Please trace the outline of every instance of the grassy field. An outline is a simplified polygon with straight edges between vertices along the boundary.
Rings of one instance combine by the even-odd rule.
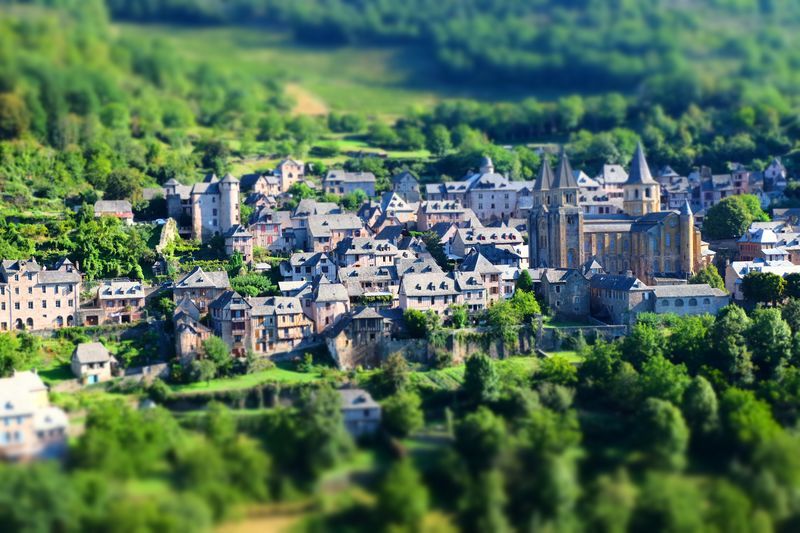
[[[250,374],[241,375],[229,378],[216,379],[209,382],[202,382],[186,384],[171,385],[172,391],[178,393],[188,393],[213,392],[237,390],[245,390],[268,382],[289,383],[305,383],[314,381],[320,378],[320,374],[315,372],[305,373],[299,372],[285,368],[276,367],[271,369]]]
[[[327,111],[355,111],[371,116],[394,118],[415,108],[426,107],[443,99],[464,97],[491,100],[516,100],[532,95],[532,91],[500,87],[480,88],[467,84],[453,84],[442,77],[433,58],[414,47],[367,47],[363,46],[319,47],[302,46],[292,42],[290,36],[273,31],[237,28],[194,28],[153,25],[122,24],[116,28],[123,36],[159,38],[189,57],[210,61],[233,71],[247,69],[259,72],[268,78],[285,80],[288,91],[296,100],[295,112],[317,114]]]
[[[465,366],[463,364],[439,370],[432,370],[412,373],[410,378],[411,384],[421,388],[440,388],[454,390],[460,387],[463,383]],[[502,378],[525,377],[530,376],[538,366],[539,359],[533,357],[512,357],[507,359],[495,361],[495,366],[498,373]]]
[[[583,362],[583,357],[575,351],[571,350],[562,350],[560,351],[556,351],[548,352],[547,355],[552,357],[557,356],[564,357],[572,363],[578,363]]]

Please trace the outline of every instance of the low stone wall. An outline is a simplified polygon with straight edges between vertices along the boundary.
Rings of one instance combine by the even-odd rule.
[[[601,338],[608,341],[627,335],[628,331],[628,326],[624,325],[599,325],[597,326],[563,327],[555,328],[542,328],[537,339],[537,348],[546,351],[553,351],[572,348],[569,345],[570,339],[575,339],[580,331],[586,340]]]

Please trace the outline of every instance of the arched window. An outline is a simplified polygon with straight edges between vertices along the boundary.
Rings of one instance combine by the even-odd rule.
[[[682,307],[684,306],[684,302],[681,298],[675,300],[675,306],[678,307]]]
[[[710,299],[705,297],[703,301],[704,305],[709,305],[710,303]]]
[[[63,318],[62,316],[57,316],[55,322],[56,327],[62,327],[64,323]]]
[[[689,306],[697,306],[698,304],[696,299],[694,298],[690,298],[689,301]]]
[[[668,307],[670,305],[668,300],[662,300],[662,307]]]
[[[27,327],[32,328],[33,326],[33,319],[29,317],[28,319],[27,317],[26,323]]]

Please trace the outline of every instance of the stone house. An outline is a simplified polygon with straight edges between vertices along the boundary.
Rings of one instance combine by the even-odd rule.
[[[651,289],[645,284],[632,275],[596,274],[589,279],[590,289],[591,315],[610,324],[634,324],[638,313],[652,310],[652,306],[650,301],[653,297]]]
[[[460,227],[463,226],[467,218],[466,212],[463,206],[457,202],[453,201],[426,201],[419,204],[417,216],[417,227],[419,231],[427,231],[436,225],[443,223],[454,224]]]
[[[94,213],[95,217],[108,216],[118,218],[128,225],[132,224],[134,218],[132,206],[129,200],[98,200],[94,205]]]
[[[342,214],[342,210],[336,203],[326,202],[319,202],[313,199],[302,199],[291,213],[290,220],[291,224],[287,232],[287,242],[290,249],[308,249],[308,221],[309,217],[317,215],[321,216],[325,215]]]
[[[520,233],[516,229],[505,226],[497,228],[490,227],[474,228],[461,228],[456,231],[451,247],[451,251],[454,256],[465,257],[476,247],[482,245],[505,245],[518,246],[523,244],[523,239]]]
[[[472,272],[461,272],[457,271],[453,273],[456,282],[456,286],[461,295],[462,302],[467,308],[468,312],[478,312],[486,309],[488,300],[486,287],[481,276]]]
[[[57,407],[50,406],[48,396],[47,388],[35,371],[14,372],[12,376],[0,379],[0,459],[22,462],[40,458],[57,458],[66,451],[66,441],[69,422],[65,412]]]
[[[313,252],[332,252],[342,240],[351,237],[365,237],[369,235],[360,218],[350,213],[342,213],[344,214],[314,215],[308,217],[308,241],[306,245],[306,251]]]
[[[724,307],[730,303],[730,297],[726,291],[719,289],[713,288],[706,284],[686,284],[682,285],[670,285],[656,286],[652,288],[653,296],[650,300],[653,312],[662,313],[674,313],[680,315],[691,315],[708,314],[715,315]]]
[[[176,309],[173,315],[173,321],[175,336],[175,352],[178,358],[185,364],[189,362],[197,356],[201,349],[203,341],[209,338],[213,333],[210,328],[200,322],[201,312],[191,299],[184,297],[177,305]]]
[[[366,237],[351,237],[341,240],[334,251],[334,257],[338,266],[343,267],[358,265],[361,266],[389,266],[394,264],[395,260],[399,253],[397,247],[387,241],[381,241]]]
[[[279,179],[280,188],[280,192],[287,192],[294,184],[304,180],[305,176],[305,166],[303,161],[296,160],[291,158],[287,158],[278,163],[274,171],[274,175]]]
[[[55,264],[53,269],[48,269],[38,264],[34,259],[24,260],[3,260],[0,264],[0,331],[15,330],[49,330],[77,324],[82,277],[76,265],[65,258]]]
[[[404,325],[402,310],[381,308],[359,307],[346,315],[330,330],[325,335],[326,342],[329,352],[339,368],[345,370],[355,369],[359,366],[366,368],[373,368],[380,365],[383,348],[392,342],[393,337],[402,332]]]
[[[800,266],[789,261],[783,260],[767,260],[759,258],[752,261],[736,261],[729,263],[726,267],[724,278],[726,289],[731,295],[735,301],[740,301],[744,300],[744,296],[742,288],[742,283],[745,276],[752,272],[756,272],[771,273],[783,277],[791,273],[800,273]]]
[[[416,176],[408,170],[406,170],[392,177],[392,191],[398,195],[407,202],[414,203],[419,202],[421,199],[419,182]]]
[[[205,272],[201,267],[197,266],[191,271],[180,278],[173,286],[173,298],[176,303],[180,302],[185,297],[189,297],[203,314],[210,303],[230,288],[230,282],[227,272],[221,271]]]
[[[347,431],[354,437],[359,437],[373,434],[379,429],[381,421],[381,406],[371,396],[367,391],[360,389],[343,389],[338,391],[341,398],[342,404],[341,409]]]
[[[316,283],[310,296],[310,317],[314,324],[314,329],[315,333],[320,334],[332,327],[350,311],[350,299],[347,290],[343,284],[339,283],[333,283],[323,276]]]
[[[473,250],[464,260],[457,270],[463,273],[467,273],[475,275],[479,277],[484,287],[486,300],[485,305],[490,305],[497,301],[501,298],[500,287],[500,279],[501,269],[487,260],[480,252]]]
[[[277,211],[268,207],[259,209],[252,214],[249,221],[247,230],[253,236],[253,246],[274,252],[281,252],[288,249],[288,243],[284,236],[284,230],[291,228],[291,213],[287,211]]]
[[[109,280],[101,280],[94,297],[94,307],[82,307],[80,311],[81,317],[81,323],[90,326],[111,323],[123,324],[136,322],[142,319],[145,306],[145,291],[143,283],[137,280],[121,279],[113,279]]]
[[[550,310],[557,316],[572,318],[584,318],[588,316],[590,311],[589,300],[589,291],[590,281],[577,269],[545,269],[542,273],[539,291]]]
[[[450,305],[462,303],[460,293],[456,287],[455,279],[445,274],[427,273],[429,274],[407,274],[402,277],[399,293],[399,307],[404,310],[413,309],[423,311],[430,310],[442,316],[450,316]]]
[[[273,175],[269,175],[252,174],[243,176],[240,180],[240,186],[242,191],[265,196],[266,197],[273,197],[278,196],[281,192],[285,192],[281,188],[280,177]]]
[[[328,254],[320,252],[311,253],[305,252],[291,254],[288,261],[281,262],[280,267],[280,272],[284,279],[291,281],[310,281],[324,275],[330,279],[336,279],[337,273],[337,267],[335,263]]]
[[[352,302],[358,302],[366,298],[382,298],[389,299],[388,306],[394,306],[398,305],[398,298],[400,279],[396,265],[384,266],[367,265],[369,266],[354,266],[339,268],[339,280],[345,287]]]
[[[84,384],[92,384],[107,381],[112,378],[112,368],[114,361],[107,348],[100,342],[80,343],[73,352],[70,364],[73,375]]]
[[[301,301],[296,297],[266,297],[244,298],[234,291],[226,291],[209,305],[214,334],[226,342],[234,356],[243,356],[249,351],[262,354],[292,350],[311,338],[313,324],[304,314]]]
[[[229,229],[223,234],[225,245],[225,251],[228,258],[237,252],[241,254],[245,264],[253,263],[253,236],[241,225],[237,224]]]
[[[331,194],[344,195],[352,193],[358,190],[363,191],[369,197],[375,196],[375,189],[376,179],[374,174],[370,172],[348,172],[338,169],[329,170],[322,182],[323,190],[327,193]]]

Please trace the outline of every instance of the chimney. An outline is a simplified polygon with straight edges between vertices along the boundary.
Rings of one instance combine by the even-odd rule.
[[[625,273],[625,277],[628,278],[632,278],[634,277],[632,271],[630,270],[626,270]]]

